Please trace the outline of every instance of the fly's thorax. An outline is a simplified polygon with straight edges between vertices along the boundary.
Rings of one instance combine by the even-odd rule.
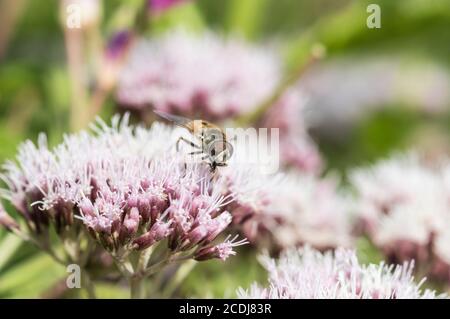
[[[216,166],[225,166],[227,162],[231,156],[233,151],[233,147],[227,141],[225,132],[219,127],[209,122],[202,120],[195,120],[188,124],[193,129],[191,131],[196,138],[198,138],[201,143],[202,149],[202,153],[208,156],[208,160]]]
[[[221,129],[217,128],[204,128],[202,132],[202,139],[206,145],[207,144],[208,144],[220,142],[226,142],[226,137],[224,133]]]

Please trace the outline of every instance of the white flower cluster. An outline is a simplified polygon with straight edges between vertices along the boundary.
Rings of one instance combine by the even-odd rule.
[[[189,34],[185,31],[177,30],[157,39],[150,41],[143,40],[137,44],[129,57],[129,61],[122,73],[119,83],[117,95],[119,103],[130,109],[141,110],[152,108],[171,113],[179,113],[185,116],[201,115],[205,119],[223,119],[235,115],[245,113],[262,103],[274,90],[280,79],[281,72],[278,58],[268,50],[263,50],[236,39],[226,39],[210,33],[199,35]]]
[[[263,287],[254,283],[249,290],[239,289],[237,293],[240,298],[298,299],[407,299],[447,297],[443,295],[437,296],[434,291],[420,289],[424,279],[417,284],[413,280],[412,272],[413,264],[405,263],[401,266],[389,266],[383,263],[379,264],[361,265],[358,260],[354,251],[341,249],[331,252],[323,253],[307,247],[296,250],[285,251],[277,261],[267,256],[261,258],[263,266],[267,269],[269,277],[269,286]]]
[[[183,154],[176,151],[174,146],[178,134],[171,128],[156,122],[150,129],[130,126],[127,118],[114,117],[111,127],[102,122],[92,128],[97,134],[86,132],[65,136],[64,141],[53,149],[49,149],[42,135],[37,146],[30,142],[23,144],[15,162],[6,163],[3,179],[8,186],[1,193],[21,214],[31,236],[37,241],[48,240],[53,227],[62,238],[76,231],[81,238],[84,229],[104,248],[114,256],[122,257],[133,250],[143,250],[167,238],[167,248],[174,254],[185,254],[198,260],[213,258],[225,259],[234,253],[232,248],[246,242],[227,239],[219,245],[213,241],[225,231],[232,220],[231,214],[222,208],[232,200],[232,195],[225,191],[225,179],[221,176],[213,176],[208,165],[204,163],[185,163]],[[78,227],[81,221],[85,228]]]
[[[236,198],[227,209],[233,212],[235,222],[240,224],[245,235],[249,240],[260,246],[281,249],[307,243],[319,249],[335,248],[341,246],[348,247],[353,245],[352,229],[353,225],[352,210],[352,201],[348,195],[338,190],[337,179],[330,177],[320,178],[311,174],[303,174],[292,172],[267,175],[258,174],[257,169],[250,168],[243,170],[234,169],[232,157],[228,174],[230,181],[230,189]]]
[[[390,260],[398,262],[413,259],[431,273],[450,280],[450,242],[449,238],[450,228],[450,164],[441,164],[437,167],[427,166],[422,162],[417,154],[411,153],[405,155],[399,155],[387,160],[382,161],[369,168],[355,170],[351,175],[351,180],[358,193],[357,213],[363,228],[377,246],[383,250]]]

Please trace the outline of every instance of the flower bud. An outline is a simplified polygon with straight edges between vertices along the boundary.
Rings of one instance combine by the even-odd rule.
[[[190,232],[187,237],[189,241],[192,245],[194,245],[198,243],[204,239],[208,234],[208,230],[206,226],[204,225],[199,225]]]
[[[231,214],[227,212],[223,212],[223,213],[211,221],[209,225],[208,226],[208,231],[209,233],[207,237],[207,241],[210,242],[214,240],[219,234],[223,232],[226,227],[230,224],[232,219]]]
[[[216,255],[216,247],[214,246],[210,246],[201,249],[195,254],[194,259],[198,261],[203,261],[214,258]]]
[[[118,241],[122,244],[123,244],[127,243],[132,235],[137,231],[138,225],[133,220],[129,219],[125,219],[122,226],[119,231],[119,236]]]
[[[190,212],[191,216],[196,217],[200,209],[203,209],[207,207],[207,203],[205,199],[200,196],[194,198],[191,205]]]
[[[126,230],[128,234],[134,234],[138,230],[140,218],[139,212],[137,208],[133,207],[130,211],[128,216],[126,216],[124,220],[123,225]]]
[[[166,222],[156,221],[156,222],[149,231],[137,238],[133,242],[135,249],[140,250],[145,249],[149,247],[155,243],[165,238],[171,234],[172,230],[170,227],[171,222]]]
[[[85,197],[79,202],[78,206],[81,211],[82,214],[89,216],[94,216],[96,215],[94,206],[93,205],[91,201]]]
[[[161,214],[166,210],[168,206],[168,202],[162,198],[161,198],[157,196],[152,196],[151,203],[151,209],[150,214],[152,222],[153,223],[155,222],[160,215]]]
[[[116,61],[122,59],[128,50],[130,46],[133,36],[131,32],[127,30],[122,30],[124,31],[120,31],[113,35],[109,42],[108,42],[105,54],[107,59]],[[145,189],[149,188],[149,183],[146,181],[142,181],[141,186]]]
[[[27,204],[24,198],[20,198],[19,196],[13,196],[11,200],[11,203],[17,211],[27,218],[29,217],[29,211],[27,208]]]
[[[147,223],[150,219],[150,215],[151,211],[150,202],[148,198],[139,198],[138,203],[138,207],[140,214],[142,218],[143,223]]]
[[[11,231],[13,228],[18,229],[19,229],[19,225],[18,224],[6,211],[0,203],[0,225],[4,226],[7,230]]]
[[[132,195],[128,197],[127,201],[127,205],[129,208],[134,207],[138,207],[138,197],[133,195]]]
[[[152,227],[151,230],[152,233],[155,241],[159,241],[170,235],[172,231],[172,228],[170,228],[171,222],[172,221],[166,222],[157,221]]]
[[[172,208],[168,208],[171,210],[171,216],[173,219],[175,223],[176,228],[176,232],[181,235],[185,235],[191,228],[192,224],[189,219],[189,215],[184,208],[170,207]]]
[[[200,250],[195,254],[194,259],[198,261],[202,261],[210,259],[215,258],[221,259],[222,261],[226,260],[229,256],[237,254],[233,249],[235,247],[247,244],[248,243],[247,239],[243,239],[239,241],[236,240],[238,236],[236,235],[233,239],[229,240],[230,236],[228,236],[224,242],[214,246],[208,246]]]
[[[151,246],[155,241],[154,241],[151,233],[150,231],[146,233],[137,238],[133,241],[133,247],[138,250],[142,250],[146,248]]]

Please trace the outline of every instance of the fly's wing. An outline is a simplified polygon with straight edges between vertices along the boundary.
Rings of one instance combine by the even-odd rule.
[[[192,131],[192,128],[190,124],[192,121],[193,120],[180,116],[173,115],[168,113],[156,110],[153,112],[162,118],[163,118],[179,126],[187,129],[191,131]]]

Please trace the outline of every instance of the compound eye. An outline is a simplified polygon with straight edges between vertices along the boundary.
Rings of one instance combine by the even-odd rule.
[[[222,140],[217,140],[219,141],[212,142],[208,145],[207,150],[207,154],[209,154],[211,160],[216,162],[219,163],[223,163],[225,162],[232,156],[233,152],[233,148],[231,144],[227,142]]]
[[[223,140],[223,135],[221,131],[216,129],[210,129],[212,128],[205,130],[205,136],[204,141],[208,144]]]

